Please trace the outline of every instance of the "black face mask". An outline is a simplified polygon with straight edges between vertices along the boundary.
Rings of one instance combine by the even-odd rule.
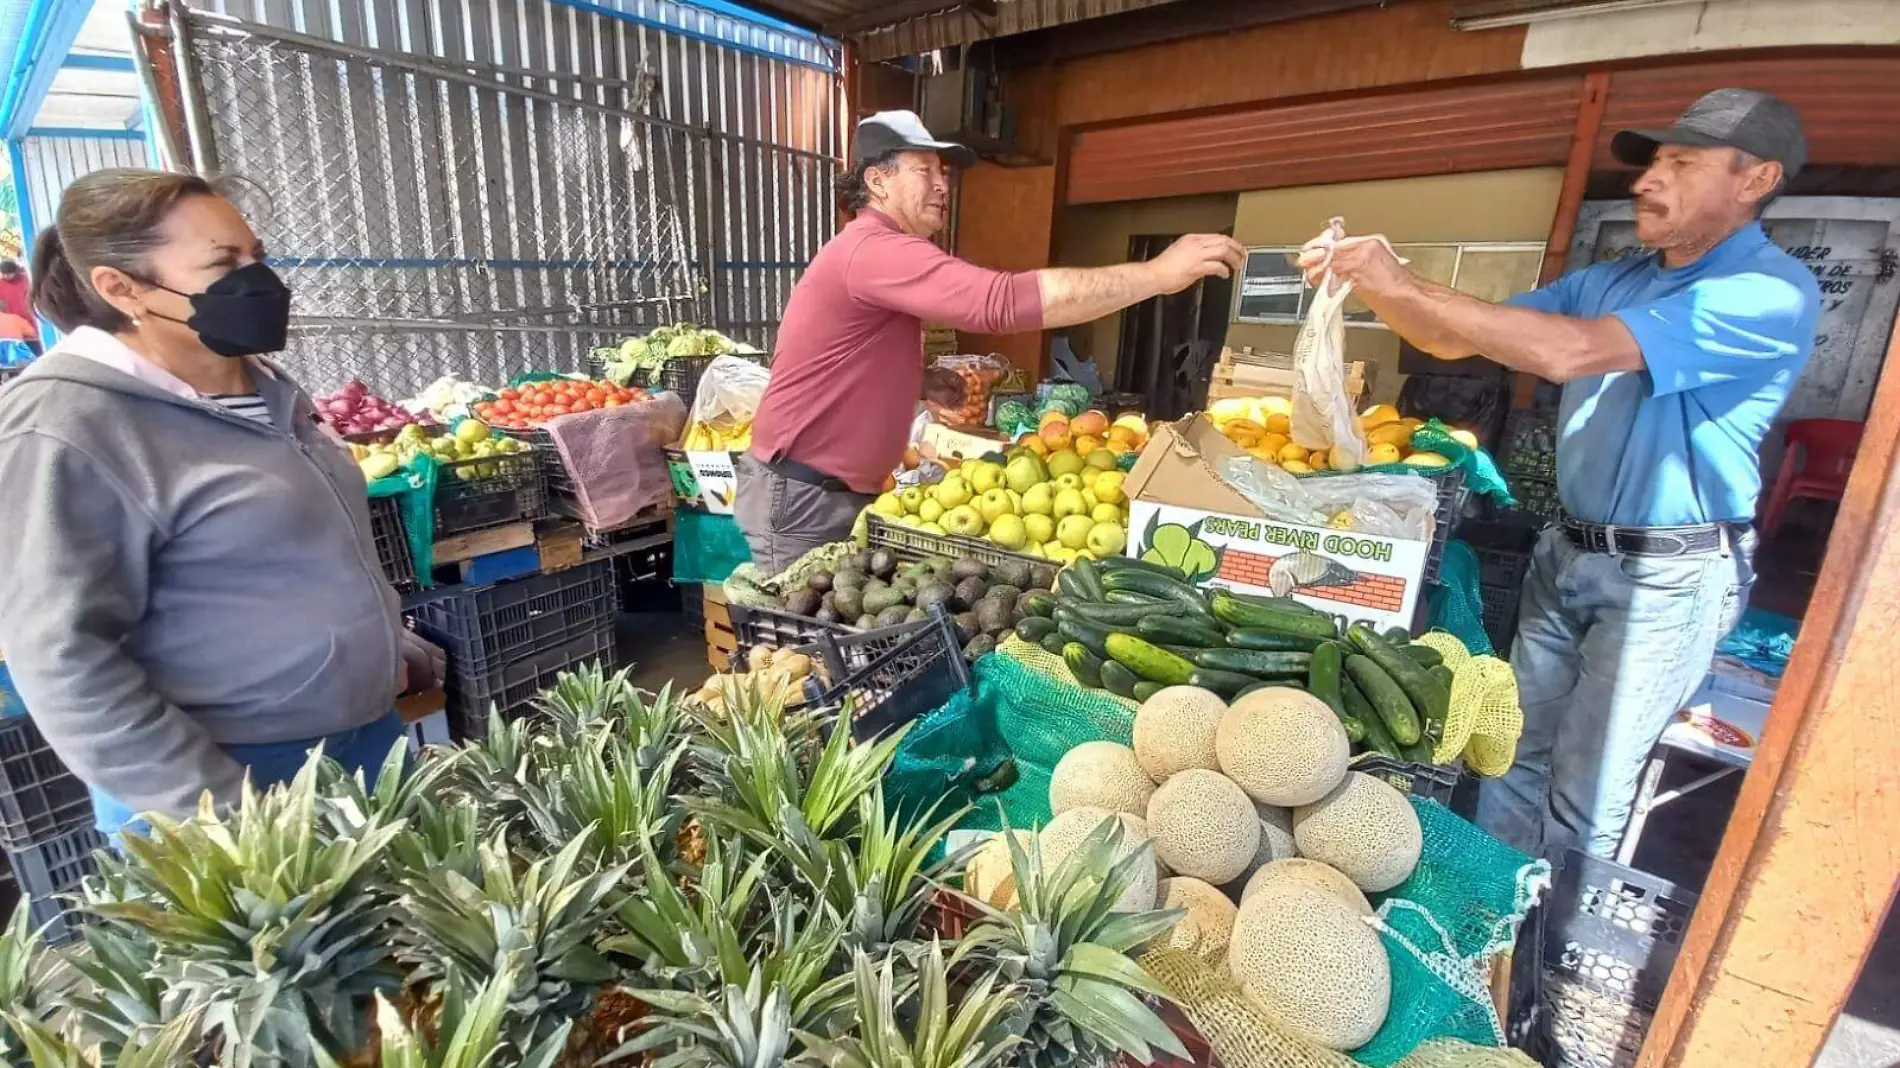
[[[267,264],[259,262],[229,271],[201,293],[186,294],[154,281],[150,284],[189,299],[194,314],[184,321],[152,311],[153,316],[182,324],[195,331],[202,343],[211,351],[230,358],[279,352],[286,347],[291,291]]]

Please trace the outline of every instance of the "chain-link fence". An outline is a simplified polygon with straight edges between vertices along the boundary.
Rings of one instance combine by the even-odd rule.
[[[308,385],[316,388],[354,377],[400,397],[447,373],[493,382],[530,369],[579,370],[589,349],[660,324],[693,317],[704,306],[694,250],[703,241],[702,135],[641,115],[648,85],[599,79],[568,85],[470,68],[303,37],[295,33],[194,13],[173,22],[182,35],[186,105],[198,124],[193,145],[201,168],[235,179],[235,195],[293,291],[293,340],[283,362]]]

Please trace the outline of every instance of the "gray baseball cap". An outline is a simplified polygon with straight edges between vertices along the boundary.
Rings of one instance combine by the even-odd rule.
[[[974,166],[978,160],[977,153],[964,145],[935,139],[916,113],[906,110],[886,110],[859,121],[853,147],[854,162],[861,163],[876,159],[890,152],[906,150],[935,151],[951,166],[964,169]]]
[[[1612,153],[1619,161],[1632,166],[1647,166],[1659,145],[1737,148],[1763,160],[1781,162],[1786,179],[1795,176],[1807,161],[1808,148],[1800,117],[1793,107],[1778,97],[1751,89],[1724,88],[1712,91],[1695,102],[1672,126],[1660,129],[1628,129],[1618,132],[1611,141]]]

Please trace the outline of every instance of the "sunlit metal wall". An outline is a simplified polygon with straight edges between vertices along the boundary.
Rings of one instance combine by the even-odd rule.
[[[109,131],[56,131],[34,130],[21,140],[17,182],[23,221],[32,232],[53,225],[62,192],[78,177],[103,169],[150,166],[146,141],[140,134]],[[29,243],[29,255],[33,232],[22,235]]]

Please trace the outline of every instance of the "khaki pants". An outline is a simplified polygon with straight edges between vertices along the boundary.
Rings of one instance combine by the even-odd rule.
[[[804,554],[821,545],[848,539],[859,512],[874,499],[871,495],[833,490],[788,478],[769,469],[748,453],[739,457],[736,466],[737,478],[735,516],[747,539],[755,566],[764,578],[780,574]]]

